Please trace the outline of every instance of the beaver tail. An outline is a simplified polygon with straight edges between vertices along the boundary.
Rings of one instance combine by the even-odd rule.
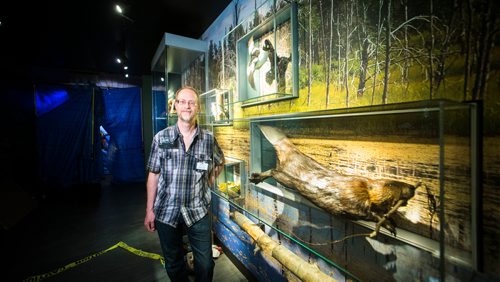
[[[259,125],[259,127],[261,131],[269,142],[273,145],[275,145],[280,141],[285,138],[286,138],[286,136],[283,132],[278,129],[274,127],[263,125]]]

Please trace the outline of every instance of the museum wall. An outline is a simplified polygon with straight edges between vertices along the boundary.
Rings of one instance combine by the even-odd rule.
[[[251,124],[270,125],[282,129],[295,147],[327,169],[349,175],[358,175],[372,179],[382,178],[414,184],[418,182],[426,184],[397,213],[396,223],[398,228],[438,242],[441,228],[445,228],[446,250],[463,252],[465,259],[459,262],[449,259],[445,262],[447,278],[470,279],[474,275],[472,258],[474,237],[471,170],[473,165],[471,157],[471,108],[482,108],[480,123],[482,162],[482,212],[477,235],[484,248],[477,260],[485,272],[498,276],[500,228],[496,222],[500,214],[500,162],[500,125],[498,112],[500,108],[498,59],[498,2],[485,0],[451,1],[388,1],[322,0],[296,1],[296,10],[290,8],[289,1],[273,1],[241,0],[232,2],[201,37],[209,43],[208,62],[208,90],[203,85],[204,60],[198,61],[183,74],[183,82],[208,91],[219,89],[230,95],[231,123],[213,128],[225,155],[245,162],[246,175],[250,175],[254,159],[252,143],[259,141]],[[246,193],[246,208],[272,223],[275,228],[294,235],[307,246],[362,280],[371,280],[375,277],[399,281],[417,277],[424,280],[439,276],[440,266],[435,255],[389,234],[373,238],[359,237],[335,242],[350,235],[367,233],[366,228],[319,209],[297,205],[289,200],[249,189]],[[250,241],[236,231],[226,214],[231,210],[230,204],[216,204],[216,211],[222,210],[217,230],[237,255],[257,277],[267,280],[261,263],[286,273],[273,259],[265,258],[249,261],[249,257],[258,256],[253,252],[244,252],[239,244]],[[308,113],[333,113],[383,111],[390,105],[394,111],[406,106],[419,114],[413,115],[382,115],[336,119],[282,120],[265,123],[258,120],[284,115],[301,117]],[[318,263],[322,271],[340,279],[347,277],[330,264],[326,264],[278,232],[267,228],[270,236],[308,260]],[[272,50],[275,64],[259,65],[251,54],[257,46],[261,52]],[[437,107],[439,114],[425,113],[427,107]],[[440,209],[444,210],[446,222],[442,222],[438,215]],[[444,188],[444,197],[440,198],[442,184]]]

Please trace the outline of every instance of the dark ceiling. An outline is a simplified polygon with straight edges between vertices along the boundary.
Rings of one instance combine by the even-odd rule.
[[[126,55],[129,62],[131,76],[139,76],[150,73],[151,61],[164,32],[195,38],[199,38],[202,34],[232,0],[209,1],[205,0],[134,0],[117,2],[106,0],[69,1],[55,0],[53,1],[3,1],[0,5],[0,51],[2,70],[6,72],[27,73],[31,68],[94,73],[106,73],[123,74],[123,68],[115,62],[116,57]],[[114,8],[119,3],[124,9],[124,13],[130,20],[117,14]]]

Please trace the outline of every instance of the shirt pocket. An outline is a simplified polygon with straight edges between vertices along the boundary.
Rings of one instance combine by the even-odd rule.
[[[179,162],[179,149],[175,148],[171,149],[164,149],[163,151],[161,161],[162,159],[161,167],[162,171],[160,172],[163,174],[165,183],[167,187],[173,182],[175,181],[174,176],[176,175],[175,172],[176,167],[178,162]]]
[[[166,171],[167,166],[169,161],[171,158],[170,150],[164,149],[162,149],[160,155],[160,164],[162,172]]]

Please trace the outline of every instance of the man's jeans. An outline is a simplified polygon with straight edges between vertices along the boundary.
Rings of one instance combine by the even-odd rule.
[[[176,228],[155,220],[155,225],[158,232],[163,255],[165,259],[165,267],[171,281],[175,282],[180,281],[189,281],[188,279],[184,256],[183,242],[182,238],[184,229],[186,230],[194,258],[195,281],[212,281],[213,275],[214,263],[212,255],[212,249],[211,234],[210,219],[207,215],[187,229],[182,219]]]

